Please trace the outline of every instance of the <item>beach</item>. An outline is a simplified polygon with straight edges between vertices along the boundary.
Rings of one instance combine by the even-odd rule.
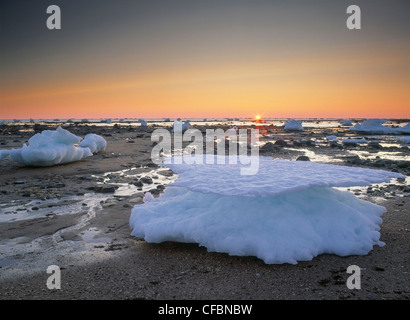
[[[296,264],[267,264],[257,258],[249,256],[231,256],[225,253],[210,252],[194,243],[167,242],[155,244],[131,235],[129,221],[132,207],[143,204],[144,192],[150,192],[157,198],[176,177],[176,173],[153,163],[151,159],[152,142],[151,135],[156,128],[171,128],[171,122],[149,123],[147,127],[131,123],[119,123],[114,125],[72,124],[65,129],[81,137],[91,132],[104,137],[108,143],[105,150],[79,161],[45,168],[27,167],[7,159],[0,162],[0,251],[0,299],[84,299],[153,300],[170,299],[204,300],[211,299],[257,300],[326,299],[401,300],[410,298],[410,264],[409,255],[410,227],[409,146],[396,141],[394,136],[361,134],[349,131],[349,127],[323,121],[310,121],[302,131],[285,131],[278,122],[277,130],[268,131],[260,141],[259,155],[275,159],[296,160],[302,155],[311,161],[388,170],[403,174],[408,178],[368,187],[352,187],[347,190],[362,199],[384,206],[387,210],[382,216],[380,239],[386,246],[376,246],[366,255],[345,257],[329,254],[320,255],[309,261],[300,261]],[[59,123],[25,124],[0,125],[0,150],[19,148],[36,132],[57,127]],[[51,264],[61,268],[61,289],[49,289],[45,284],[50,275],[46,271]],[[349,289],[346,284],[350,275],[346,270],[353,264],[361,269],[361,289]],[[192,124],[190,128],[197,128],[204,132],[206,128],[221,128],[226,130],[235,125],[245,125],[238,120],[210,123]],[[367,143],[356,142],[350,143],[333,142],[325,138],[333,135],[348,138],[365,138]]]

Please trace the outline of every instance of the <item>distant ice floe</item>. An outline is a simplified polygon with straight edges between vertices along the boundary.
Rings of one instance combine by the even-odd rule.
[[[399,142],[408,143],[410,143],[410,136],[404,136],[402,137],[398,137],[395,139]]]
[[[28,140],[28,145],[25,143],[21,149],[3,150],[0,151],[0,161],[8,156],[12,160],[28,166],[40,167],[44,167],[78,161],[90,156],[102,150],[106,147],[106,140],[100,136],[93,134],[88,134],[84,140],[81,138],[60,127],[55,130],[45,130],[41,133],[36,134]]]
[[[342,120],[339,120],[339,123],[344,126],[352,126],[353,124],[351,120],[344,119],[340,119]]]
[[[303,130],[302,121],[294,120],[295,119],[290,119],[285,123],[284,128],[286,130],[302,131]]]
[[[226,253],[239,256],[255,256],[269,264],[292,263],[310,260],[319,254],[354,255],[364,255],[371,251],[374,245],[384,246],[379,232],[382,221],[381,216],[385,211],[384,207],[359,199],[350,192],[337,190],[331,187],[365,186],[374,183],[388,182],[393,178],[404,177],[400,174],[387,171],[300,161],[272,160],[267,157],[260,157],[258,174],[253,176],[240,175],[238,165],[231,165],[226,157],[224,164],[175,164],[165,164],[179,175],[178,179],[167,187],[163,195],[155,199],[147,192],[144,204],[134,206],[129,220],[133,235],[155,243],[170,241],[197,243],[210,251]]]
[[[382,119],[369,119],[362,122],[363,123],[358,123],[354,126],[348,130],[361,133],[374,134],[410,134],[410,123],[402,127],[393,128],[382,125],[388,120]]]

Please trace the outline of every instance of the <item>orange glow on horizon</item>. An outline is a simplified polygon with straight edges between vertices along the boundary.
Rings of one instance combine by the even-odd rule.
[[[349,52],[341,52],[337,58],[333,55],[315,56],[277,61],[255,61],[251,62],[235,61],[209,66],[188,66],[184,69],[169,68],[154,72],[110,74],[97,77],[91,74],[80,79],[76,76],[66,77],[58,81],[34,80],[36,81],[0,87],[0,119],[107,118],[165,118],[169,117],[194,118],[219,118],[230,117],[247,118],[256,111],[265,118],[410,118],[410,92],[408,88],[409,74],[397,72],[408,59],[405,50],[392,54],[382,53],[375,57],[369,57],[366,49],[361,55],[349,56]]]

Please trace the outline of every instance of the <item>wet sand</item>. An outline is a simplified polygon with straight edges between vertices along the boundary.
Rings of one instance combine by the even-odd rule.
[[[132,207],[141,203],[140,195],[145,191],[162,189],[174,176],[169,170],[156,167],[150,161],[152,125],[146,128],[123,124],[109,127],[86,125],[71,126],[68,130],[80,136],[90,133],[101,134],[107,141],[108,145],[105,151],[79,162],[47,168],[27,168],[6,159],[0,163],[0,207],[2,218],[0,222],[0,299],[128,299],[132,300],[169,299],[236,299],[240,300],[307,299],[392,299],[397,300],[410,299],[410,231],[409,192],[407,180],[365,188],[352,188],[351,192],[364,199],[384,206],[388,210],[382,217],[381,240],[387,244],[382,247],[375,246],[368,255],[342,257],[334,255],[321,255],[310,261],[300,262],[296,265],[268,265],[255,257],[236,257],[221,253],[213,253],[195,244],[172,243],[151,244],[130,235],[131,230],[128,223]],[[261,148],[261,155],[293,160],[302,155],[308,155],[312,161],[324,160],[331,163],[363,166],[397,171],[409,176],[410,170],[407,164],[410,149],[404,145],[392,145],[380,147],[332,145],[322,139],[334,133],[356,136],[343,127],[306,129],[302,132],[272,131],[264,141],[285,141]],[[14,125],[0,127],[0,149],[18,148],[34,134],[32,126]],[[50,264],[61,267],[61,290],[49,290],[45,284],[49,275],[45,271]],[[350,275],[346,271],[349,264],[361,267],[361,290],[349,289],[345,284]],[[371,155],[395,154],[397,161]],[[142,177],[150,177],[153,183],[138,184]],[[369,160],[354,155],[368,152]],[[47,127],[36,127],[41,131]]]

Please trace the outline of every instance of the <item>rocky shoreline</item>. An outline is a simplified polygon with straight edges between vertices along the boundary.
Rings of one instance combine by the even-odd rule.
[[[104,137],[109,145],[105,151],[79,162],[47,168],[26,168],[7,159],[0,162],[0,248],[4,255],[0,261],[0,299],[410,299],[410,266],[408,257],[409,225],[409,146],[385,136],[366,136],[368,143],[347,144],[326,140],[327,135],[335,134],[341,137],[364,137],[348,131],[345,127],[306,129],[300,132],[273,131],[260,141],[260,155],[281,159],[312,161],[383,169],[401,173],[408,178],[363,188],[353,188],[349,191],[362,198],[385,206],[388,210],[383,216],[381,239],[387,246],[377,247],[366,256],[339,257],[332,255],[324,255],[297,265],[266,265],[254,257],[232,257],[225,254],[210,253],[194,244],[169,243],[150,244],[141,239],[130,236],[128,221],[132,207],[141,203],[144,193],[148,191],[157,197],[176,176],[170,170],[156,166],[149,158],[152,146],[151,135],[156,126],[143,127],[130,125],[98,126],[82,124],[70,126],[70,132],[82,136],[88,133],[95,133]],[[35,133],[57,125],[14,124],[0,127],[0,149],[19,148]],[[362,290],[349,290],[345,285],[347,277],[346,268],[354,263],[363,269]],[[62,290],[50,290],[44,285],[47,278],[46,267],[52,264],[60,265],[62,272]],[[232,126],[224,123],[221,128],[226,129]],[[205,127],[198,126],[203,133]]]

